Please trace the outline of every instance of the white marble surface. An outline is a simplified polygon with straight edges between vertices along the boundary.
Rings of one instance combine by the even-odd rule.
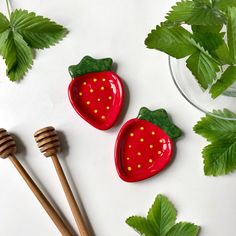
[[[223,177],[213,178],[204,176],[201,150],[207,143],[192,131],[193,126],[203,114],[186,102],[176,89],[169,72],[167,56],[159,52],[146,49],[144,39],[151,29],[163,19],[164,15],[175,1],[171,0],[162,1],[150,0],[52,0],[48,1],[38,0],[12,1],[13,8],[23,8],[51,18],[69,28],[70,34],[59,44],[49,49],[37,52],[37,56],[32,69],[20,84],[12,83],[5,77],[5,65],[1,59],[0,64],[0,125],[16,135],[19,148],[18,156],[20,160],[63,213],[75,229],[75,224],[50,160],[43,158],[37,149],[32,135],[35,130],[44,126],[53,125],[66,136],[68,149],[61,155],[66,172],[73,182],[73,187],[79,194],[94,231],[97,236],[136,236],[136,232],[125,224],[125,219],[132,214],[145,215],[157,194],[162,193],[169,197],[178,210],[178,221],[190,221],[202,226],[201,236],[236,236],[235,220],[236,216],[236,191],[235,187],[236,173]],[[167,109],[176,124],[182,128],[185,134],[183,138],[177,142],[177,154],[173,163],[162,173],[146,181],[130,184],[121,181],[116,172],[114,163],[113,150],[117,133],[123,122],[136,116],[141,105],[154,109],[162,107]],[[76,115],[69,102],[67,95],[67,89],[70,79],[67,69],[69,65],[77,63],[83,56],[88,54],[97,58],[111,56],[118,65],[117,72],[124,80],[128,88],[128,107],[117,126],[108,131],[96,130]],[[0,236],[14,236],[18,235],[31,236],[59,235],[59,233],[18,174],[8,160],[0,160]],[[4,9],[5,1],[1,0],[0,9]]]

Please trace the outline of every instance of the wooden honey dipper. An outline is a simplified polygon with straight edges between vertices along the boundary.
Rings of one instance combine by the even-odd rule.
[[[41,204],[59,230],[63,236],[72,236],[72,235],[69,230],[55,210],[49,202],[29,175],[24,168],[17,159],[15,155],[16,151],[16,144],[12,136],[4,129],[0,128],[0,157],[4,159],[9,158],[13,164],[25,181],[29,187]]]
[[[57,133],[53,127],[47,127],[41,129],[36,132],[35,132],[34,136],[40,150],[44,155],[46,157],[51,157],[52,160],[56,171],[59,178],[66,197],[70,207],[76,223],[81,236],[88,236],[90,235],[82,216],[82,215],[77,204],[63,170],[58,159],[57,154],[60,150],[60,142]]]

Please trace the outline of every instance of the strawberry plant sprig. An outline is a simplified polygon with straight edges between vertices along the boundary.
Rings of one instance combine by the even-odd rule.
[[[9,5],[9,0],[6,0],[6,2],[8,13],[8,17],[1,13],[0,14],[0,55],[4,58],[7,68],[6,73],[11,81],[18,81],[22,79],[26,73],[32,66],[34,57],[32,56],[34,55],[33,51],[36,49],[41,49],[48,48],[53,45],[54,45],[64,38],[68,32],[68,30],[62,26],[57,24],[49,19],[42,16],[38,16],[33,12],[28,12],[27,10],[17,9],[11,12]]]
[[[209,89],[212,98],[216,98],[232,85],[236,80],[236,0],[182,0],[177,3],[166,16],[166,20],[156,27],[148,36],[145,41],[146,46],[151,49],[156,49],[178,59],[187,58],[186,63],[187,68],[190,70],[203,90]],[[186,25],[191,27],[190,31],[186,30]]]
[[[129,226],[136,230],[140,235],[145,236],[198,236],[200,229],[200,227],[192,223],[186,222],[182,222],[176,223],[177,212],[175,208],[172,203],[168,199],[168,198],[160,194],[156,198],[152,206],[149,210],[146,218],[138,216],[132,216],[127,219],[126,222]]]

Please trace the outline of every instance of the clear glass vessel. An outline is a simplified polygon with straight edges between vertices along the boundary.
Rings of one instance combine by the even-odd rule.
[[[204,91],[200,86],[197,81],[194,77],[191,72],[186,66],[186,59],[176,59],[169,56],[169,64],[170,72],[172,76],[174,82],[179,91],[186,100],[196,108],[201,111],[207,114],[214,116],[218,118],[229,120],[236,120],[236,119],[229,117],[224,117],[213,114],[213,110],[222,110],[225,108],[230,110],[236,113],[236,86],[235,84],[226,91],[221,95],[215,99],[212,99],[209,90]]]

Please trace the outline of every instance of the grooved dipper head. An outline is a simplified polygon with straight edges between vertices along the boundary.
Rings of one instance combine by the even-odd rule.
[[[34,135],[35,140],[40,150],[44,155],[44,156],[49,157],[57,154],[60,150],[60,144],[59,139],[57,133],[54,128],[55,127],[49,127],[43,128],[37,131]]]
[[[4,159],[8,157],[10,156],[8,155],[15,154],[16,152],[16,144],[13,138],[5,129],[1,128],[0,129],[0,157]]]

